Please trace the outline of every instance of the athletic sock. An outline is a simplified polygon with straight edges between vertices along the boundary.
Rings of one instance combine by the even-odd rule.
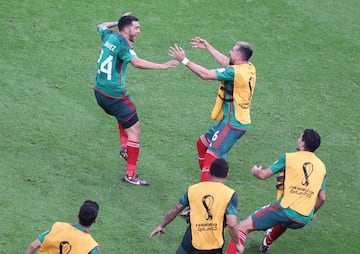
[[[231,239],[228,244],[227,248],[226,249],[226,254],[236,254],[236,245],[234,241],[234,240]],[[247,234],[241,230],[239,230],[238,233],[239,238],[241,245],[245,246],[245,242],[246,240]]]
[[[239,230],[238,233],[239,238],[241,245],[245,245],[246,237],[247,237],[247,233],[243,232],[245,231]]]
[[[201,169],[200,182],[207,181],[211,180],[210,179],[210,175],[209,172],[211,163],[216,159],[218,158],[215,154],[208,151],[207,151],[205,155],[205,158],[202,170]]]
[[[275,225],[272,229],[271,233],[266,237],[266,243],[269,245],[283,234],[287,229],[287,228],[280,227],[280,225]]]
[[[138,142],[128,140],[126,148],[128,157],[127,162],[126,173],[128,177],[135,177],[136,175],[136,168],[139,155],[140,151],[140,143]]]
[[[198,157],[199,168],[202,169],[203,167],[206,152],[210,143],[208,139],[207,139],[205,135],[203,135],[197,140],[196,145],[197,145]]]
[[[128,138],[127,134],[124,129],[120,123],[118,123],[119,136],[121,147],[125,147],[127,146]]]
[[[208,169],[202,169],[201,171],[200,178],[200,182],[205,182],[210,180],[210,176],[209,171]]]

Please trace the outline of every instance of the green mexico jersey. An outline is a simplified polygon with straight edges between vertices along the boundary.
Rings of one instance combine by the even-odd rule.
[[[101,49],[100,56],[97,62],[98,66],[98,71],[96,77],[96,82],[94,89],[99,91],[109,96],[114,97],[120,97],[126,94],[125,85],[126,87],[126,72],[128,64],[132,58],[136,57],[136,54],[134,50],[128,42],[123,36],[118,34],[117,32],[106,27],[100,27],[98,31],[101,37],[103,43]]]

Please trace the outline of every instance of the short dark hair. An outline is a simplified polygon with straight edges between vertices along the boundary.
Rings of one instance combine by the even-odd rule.
[[[126,27],[131,25],[133,21],[138,21],[140,20],[136,17],[131,15],[126,15],[128,16],[123,16],[119,19],[118,23],[118,27],[119,31],[121,31]]]
[[[240,41],[241,42],[237,42],[238,48],[238,50],[242,56],[244,61],[248,61],[251,57],[253,53],[253,51],[252,47],[249,43]]]
[[[308,151],[313,152],[319,147],[321,143],[321,139],[320,136],[315,130],[311,129],[305,129],[305,130],[302,136],[302,140],[304,141],[305,145],[305,150]]]
[[[78,216],[79,220],[79,224],[80,224],[83,226],[88,226],[92,225],[92,224],[97,217],[99,208],[99,206],[95,201],[87,200],[86,200],[80,208],[79,214]]]
[[[215,159],[211,164],[210,169],[210,175],[221,178],[225,178],[228,174],[229,167],[228,164],[225,159],[221,158],[217,158],[219,159]]]

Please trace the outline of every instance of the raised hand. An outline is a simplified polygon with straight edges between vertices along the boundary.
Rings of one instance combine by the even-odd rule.
[[[121,17],[128,16],[132,14],[132,12],[125,12],[124,15],[123,13]]]
[[[171,56],[178,60],[180,62],[186,57],[185,52],[181,47],[176,44],[174,46],[170,47],[169,51],[168,51],[169,56]]]
[[[190,43],[193,49],[194,48],[200,48],[204,49],[207,48],[208,44],[208,42],[206,40],[199,37],[196,37],[192,39]]]

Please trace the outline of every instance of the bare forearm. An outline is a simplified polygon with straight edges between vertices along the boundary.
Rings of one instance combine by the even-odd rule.
[[[251,174],[257,178],[263,180],[267,179],[273,175],[273,173],[270,168],[264,169],[262,169],[262,166],[258,166],[254,165],[251,169]]]
[[[226,219],[228,226],[228,231],[231,238],[234,242],[236,247],[236,253],[243,253],[242,248],[243,250],[243,246],[241,246],[240,238],[238,234],[239,226],[238,222],[237,224],[237,219],[236,215],[228,215],[227,214]]]
[[[117,26],[118,22],[116,21],[112,21],[114,22],[104,22],[97,25],[98,29],[100,27],[104,27],[111,28]]]
[[[325,202],[326,197],[326,193],[325,190],[320,190],[320,191],[317,198],[314,209],[315,213],[316,212],[320,209]]]
[[[211,54],[220,65],[224,66],[228,66],[229,64],[229,58],[220,52],[211,45],[209,44],[206,45],[206,50]]]
[[[230,227],[229,226],[228,231],[230,236],[233,240],[236,243],[234,244],[238,244],[239,242],[239,238],[238,233],[236,228]]]
[[[321,207],[324,203],[324,201],[321,201],[317,200],[315,205],[314,212],[316,213]]]
[[[164,69],[164,68],[163,64],[155,63],[145,60],[137,58],[135,61],[131,61],[132,65],[137,68],[144,69]]]
[[[201,48],[207,50],[215,59],[220,65],[225,66],[229,65],[229,58],[223,54],[221,53],[210,44],[205,39],[198,37],[196,37],[192,39],[190,43],[191,44],[193,48]]]
[[[167,69],[176,67],[179,63],[179,62],[175,60],[171,60],[161,64],[152,62],[136,57],[137,58],[133,58],[130,62],[134,67],[142,69],[164,70]]]
[[[25,254],[34,254],[36,249],[34,249],[30,246],[29,245],[28,249],[27,249]]]
[[[174,207],[170,209],[163,219],[163,221],[161,222],[160,226],[164,228],[181,212],[184,207],[179,203],[177,203]]]
[[[34,254],[38,247],[39,248],[41,244],[41,242],[37,239],[35,240],[31,243],[29,245],[25,253],[26,254]]]
[[[186,67],[199,77],[204,80],[216,80],[217,78],[217,77],[214,71],[214,74],[213,71],[207,69],[189,60],[189,61],[186,65]]]

